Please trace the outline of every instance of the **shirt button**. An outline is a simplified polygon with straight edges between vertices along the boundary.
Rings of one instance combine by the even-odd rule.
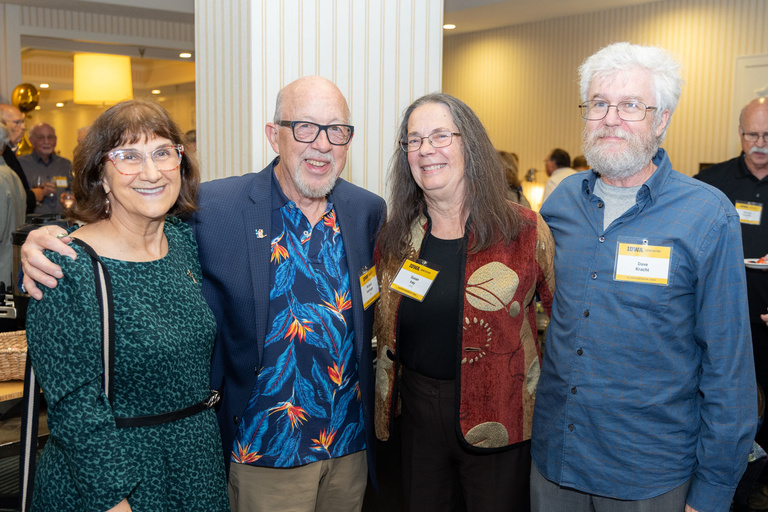
[[[590,313],[589,314],[589,310],[585,310],[583,313],[584,318],[585,317],[588,317]]]
[[[239,423],[240,419],[240,417],[236,415],[233,417],[233,421],[236,426]]]
[[[581,356],[583,354],[583,350],[581,348],[577,350],[577,355]]]
[[[591,275],[591,277],[593,280],[597,278],[597,273],[595,272],[594,271]]]
[[[599,240],[599,242],[603,243],[605,241],[605,237],[604,236],[600,236],[598,240]]]
[[[574,426],[573,424],[569,424],[568,427],[569,430],[572,431],[573,431],[575,427]]]
[[[604,205],[603,202],[598,202],[598,208],[603,208]]]
[[[576,387],[572,387],[571,389],[571,393],[575,395],[577,393],[577,389]]]

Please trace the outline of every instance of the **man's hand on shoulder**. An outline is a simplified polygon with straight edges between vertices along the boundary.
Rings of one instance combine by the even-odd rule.
[[[63,228],[56,226],[44,226],[29,233],[26,240],[21,249],[21,261],[23,273],[23,287],[29,295],[38,300],[44,295],[37,285],[38,283],[50,288],[54,288],[63,274],[60,267],[49,260],[44,256],[43,251],[48,249],[73,259],[77,257],[75,251],[67,245],[71,240]]]

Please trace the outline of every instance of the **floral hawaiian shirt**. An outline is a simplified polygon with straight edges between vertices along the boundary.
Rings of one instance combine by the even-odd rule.
[[[231,457],[233,462],[269,467],[291,467],[350,454],[366,448],[362,405],[356,359],[353,350],[354,335],[351,310],[350,283],[344,247],[333,205],[329,201],[322,219],[313,227],[293,201],[288,200],[273,176],[271,252],[271,285],[269,315],[270,328],[265,343],[262,367],[236,436]]]

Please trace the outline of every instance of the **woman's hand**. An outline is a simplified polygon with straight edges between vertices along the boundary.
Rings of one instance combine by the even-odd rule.
[[[21,249],[21,262],[24,275],[23,280],[23,285],[27,293],[37,300],[42,298],[42,292],[37,286],[37,282],[49,288],[54,288],[57,284],[57,279],[63,277],[61,268],[46,258],[43,254],[43,250],[48,249],[76,260],[76,252],[66,244],[72,240],[67,236],[58,237],[67,233],[63,228],[56,226],[44,226],[29,233],[25,242]]]
[[[131,512],[132,510],[128,502],[126,497],[126,499],[124,499],[120,502],[114,507],[106,511],[107,512]]]

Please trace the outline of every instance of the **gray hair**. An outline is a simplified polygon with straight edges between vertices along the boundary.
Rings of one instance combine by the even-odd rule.
[[[622,72],[626,72],[636,68],[647,69],[652,74],[656,113],[660,114],[667,110],[672,114],[678,104],[682,88],[681,66],[678,60],[665,50],[658,47],[637,45],[626,42],[620,42],[606,46],[585,60],[579,69],[579,82],[582,101],[589,100],[587,96],[590,84],[594,79],[612,77]],[[656,126],[661,121],[660,115],[655,122]],[[666,134],[666,129],[661,138]]]
[[[0,151],[4,148],[9,144],[10,140],[10,128],[8,124],[5,119],[0,116]]]

